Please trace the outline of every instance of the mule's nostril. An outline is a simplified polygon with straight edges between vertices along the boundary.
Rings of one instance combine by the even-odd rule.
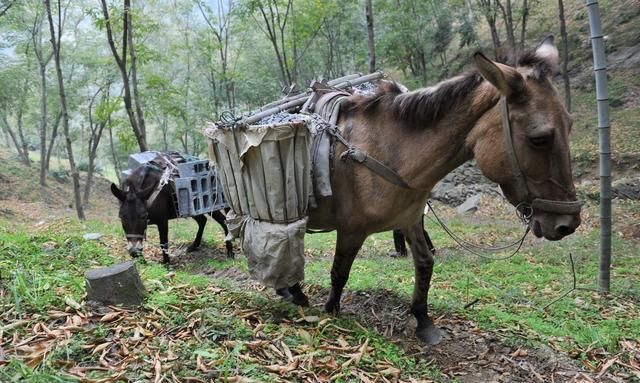
[[[575,230],[576,229],[567,225],[559,225],[555,227],[555,229],[557,234],[563,237],[572,234]]]

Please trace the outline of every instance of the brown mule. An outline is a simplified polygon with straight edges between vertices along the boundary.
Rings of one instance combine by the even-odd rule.
[[[427,314],[427,302],[434,261],[424,236],[421,215],[431,189],[445,175],[469,159],[475,158],[484,175],[498,183],[511,203],[530,218],[530,227],[536,236],[556,241],[573,232],[580,225],[580,205],[576,200],[570,164],[569,139],[571,119],[550,79],[558,60],[558,52],[551,37],[544,40],[536,50],[522,55],[514,67],[494,62],[480,53],[474,55],[477,70],[444,81],[434,86],[404,93],[395,83],[382,82],[375,96],[351,96],[338,123],[340,131],[349,143],[391,168],[404,179],[410,188],[396,186],[360,164],[339,158],[347,149],[343,144],[336,144],[332,178],[333,196],[318,200],[318,207],[310,212],[309,227],[313,229],[337,229],[337,242],[331,275],[332,288],[325,309],[333,313],[339,312],[341,295],[355,257],[367,235],[400,227],[411,247],[415,269],[415,282],[411,310],[417,320],[416,336],[431,345],[441,341],[441,334]]]

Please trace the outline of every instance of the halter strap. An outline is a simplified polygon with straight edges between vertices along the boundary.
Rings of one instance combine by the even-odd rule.
[[[529,203],[530,194],[526,178],[520,167],[515,151],[511,127],[507,102],[505,96],[501,96],[499,102],[503,131],[505,139],[507,156],[512,170],[513,176],[516,182],[516,188],[515,192],[516,198],[519,202],[518,206],[529,206],[534,210],[542,211],[555,214],[578,214],[583,204],[577,200],[571,201],[551,200],[547,199],[535,198]]]

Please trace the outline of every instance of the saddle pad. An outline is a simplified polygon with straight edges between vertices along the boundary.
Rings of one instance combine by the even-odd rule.
[[[332,195],[332,191],[330,179],[331,173],[330,163],[332,155],[331,151],[332,143],[332,137],[324,128],[323,124],[314,123],[314,130],[312,138],[312,178],[314,189],[315,197],[328,197]],[[344,92],[335,91],[327,93],[321,96],[315,104],[312,111],[322,117],[322,119],[332,125],[336,124],[339,116],[340,106],[349,94]]]

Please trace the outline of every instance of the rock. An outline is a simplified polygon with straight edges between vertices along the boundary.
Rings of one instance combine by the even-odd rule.
[[[478,194],[482,194],[494,196],[501,196],[500,190],[497,185],[489,180],[484,176],[476,165],[474,160],[465,163],[450,173],[435,186],[431,193],[431,199],[437,200],[452,206],[457,206],[464,203],[468,198]]]
[[[631,178],[621,179],[616,181],[612,183],[612,197],[615,198],[627,199],[640,200],[640,177]]]
[[[86,240],[96,240],[100,239],[102,235],[99,233],[87,233],[83,235],[83,238]]]
[[[456,211],[460,214],[468,213],[469,212],[473,212],[477,210],[479,202],[482,196],[482,194],[477,194],[470,197],[463,203],[456,208]]]
[[[52,241],[49,241],[42,244],[42,250],[45,252],[51,252],[55,250],[57,246],[57,244],[56,243]]]
[[[632,69],[640,67],[640,45],[633,45],[635,46],[625,47],[621,48],[613,52],[608,55],[607,60],[609,63],[609,69]]]
[[[143,300],[146,295],[146,291],[135,266],[135,261],[129,261],[108,267],[91,270],[85,273],[87,296],[86,300],[98,302],[104,305],[138,306],[142,304]]]

